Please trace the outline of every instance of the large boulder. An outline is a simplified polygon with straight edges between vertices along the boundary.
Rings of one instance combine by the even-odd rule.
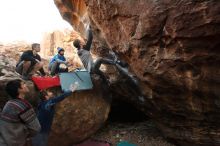
[[[176,142],[180,145],[206,145],[215,146],[220,145],[220,115],[220,73],[219,69],[220,59],[220,44],[219,40],[220,34],[220,1],[214,0],[147,0],[141,0],[137,1],[129,0],[125,1],[117,0],[113,1],[105,0],[67,0],[63,1],[59,0],[54,0],[64,19],[80,32],[85,33],[85,26],[90,22],[93,30],[97,46],[106,46],[119,54],[119,56],[129,63],[131,71],[139,78],[141,87],[145,95],[144,98],[138,98],[132,91],[130,86],[125,83],[120,83],[118,87],[113,89],[124,99],[132,103],[153,119],[164,136]]]
[[[93,83],[94,87],[92,90],[75,92],[71,96],[66,98],[62,103],[58,104],[56,108],[56,113],[52,128],[52,131],[49,140],[49,145],[54,146],[70,146],[70,145],[84,140],[89,137],[93,134],[105,124],[103,123],[107,120],[110,109],[110,98],[107,92],[103,92],[102,83],[100,79],[96,76],[93,76]]]

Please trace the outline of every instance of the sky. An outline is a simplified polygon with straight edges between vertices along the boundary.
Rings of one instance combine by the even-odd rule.
[[[59,29],[71,28],[71,26],[64,20],[62,18],[58,10],[55,5],[53,0],[0,0],[0,42],[23,41],[32,42],[30,43],[36,42],[40,42],[42,38],[42,36],[44,32],[48,32]]]

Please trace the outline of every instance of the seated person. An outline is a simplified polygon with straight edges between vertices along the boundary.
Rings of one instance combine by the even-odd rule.
[[[34,137],[32,139],[32,145],[35,146],[47,146],[49,134],[50,133],[53,120],[55,112],[55,105],[63,100],[67,97],[71,95],[77,88],[78,87],[78,83],[77,82],[75,83],[70,85],[69,91],[66,91],[62,94],[56,97],[54,95],[50,90],[43,90],[41,93],[41,101],[38,106],[37,115],[38,118],[41,126],[42,127],[40,132]]]
[[[40,52],[40,44],[36,43],[32,44],[32,50],[24,51],[19,60],[19,61],[16,66],[16,72],[17,72],[21,75],[24,80],[26,80],[30,79],[32,75],[36,73],[38,71],[40,71],[41,75],[45,76],[46,74],[43,68],[43,63],[41,62],[41,58],[39,54],[38,56],[38,52]]]
[[[63,72],[68,72],[68,67],[69,65],[64,55],[64,49],[60,47],[57,48],[58,54],[55,55],[51,60],[49,64],[49,69],[51,73],[49,74],[53,75]]]

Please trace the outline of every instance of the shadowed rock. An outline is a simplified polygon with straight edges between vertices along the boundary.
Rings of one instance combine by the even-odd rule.
[[[113,1],[105,0],[85,0],[79,1],[88,8],[86,12],[84,6],[82,11],[78,1],[74,0],[67,0],[65,1],[59,1],[58,8],[63,16],[68,13],[69,19],[64,18],[73,26],[80,26],[82,22],[86,26],[90,20],[96,41],[95,46],[98,48],[103,45],[108,47],[119,54],[119,56],[128,62],[130,66],[130,70],[139,78],[142,90],[144,94],[143,98],[137,95],[131,86],[125,82],[121,81],[112,85],[113,91],[121,95],[120,97],[127,101],[131,102],[153,119],[166,138],[174,140],[180,145],[206,145],[215,146],[220,145],[219,137],[220,135],[220,89],[220,74],[219,70],[220,58],[220,44],[219,40],[220,34],[220,1],[214,0],[147,0],[141,0],[137,1],[129,0],[125,1],[117,0]],[[85,29],[77,29],[83,33]],[[56,5],[59,0],[55,0]],[[96,49],[98,55],[100,51]],[[86,17],[87,21],[83,21]]]

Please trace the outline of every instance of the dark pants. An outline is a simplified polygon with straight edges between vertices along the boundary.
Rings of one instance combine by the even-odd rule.
[[[39,133],[34,137],[32,139],[32,146],[47,146],[48,142],[48,140],[49,134],[47,133]]]
[[[102,81],[107,82],[107,80],[105,76],[101,70],[100,69],[101,64],[104,64],[115,65],[115,62],[113,60],[102,58],[100,58],[95,61],[91,72],[96,74],[100,75],[100,77],[104,80]]]
[[[132,75],[134,74],[129,73],[127,68],[122,67],[118,64],[116,64],[116,66],[119,71],[123,76],[127,77],[130,83],[134,90],[135,89],[138,93],[138,94],[142,96],[143,94],[141,89],[140,88],[140,84],[138,80],[135,76]]]
[[[63,72],[68,72],[68,68],[64,69],[62,69],[59,67],[61,63],[55,61],[54,63],[53,61],[53,63],[49,65],[49,70],[51,71],[51,75],[53,75]]]

